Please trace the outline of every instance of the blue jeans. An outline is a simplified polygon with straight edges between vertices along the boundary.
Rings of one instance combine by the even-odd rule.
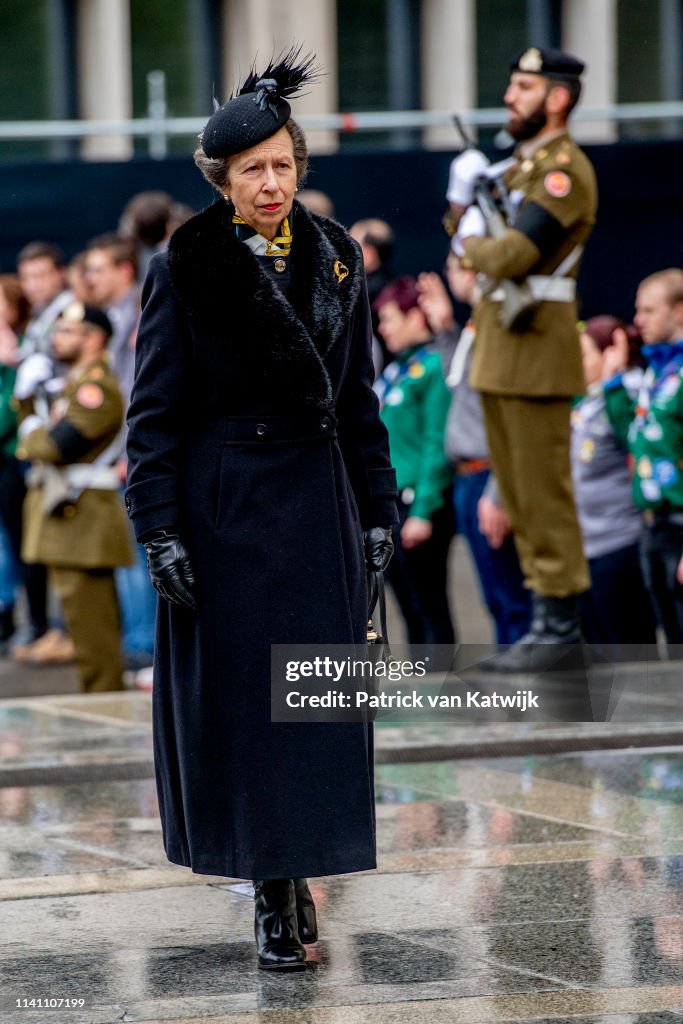
[[[143,544],[134,544],[134,551],[137,561],[131,566],[117,569],[115,575],[122,620],[123,646],[125,654],[142,653],[152,655],[154,648],[154,640],[157,596],[149,578],[146,563],[146,553]]]
[[[494,621],[496,641],[499,645],[514,643],[529,629],[531,615],[531,593],[523,586],[523,577],[513,539],[509,535],[499,549],[492,548],[479,529],[477,506],[489,477],[489,470],[465,475],[456,475],[454,490],[454,503],[457,532],[463,535],[468,543],[478,576],[484,601]]]
[[[19,569],[11,547],[9,536],[4,526],[0,520],[0,610],[13,608],[15,601],[15,592],[19,582]]]

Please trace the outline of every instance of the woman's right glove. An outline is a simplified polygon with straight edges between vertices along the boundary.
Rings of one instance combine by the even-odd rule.
[[[197,606],[192,592],[195,584],[194,576],[190,563],[188,554],[177,533],[165,530],[159,530],[144,539],[144,545],[146,550],[148,571],[153,585],[159,594],[169,603],[194,610]]]

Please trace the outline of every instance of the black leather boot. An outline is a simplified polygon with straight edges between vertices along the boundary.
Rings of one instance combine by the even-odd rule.
[[[306,878],[293,878],[295,891],[298,931],[301,942],[305,944],[315,943],[318,939],[318,933],[316,911],[315,905]]]
[[[297,924],[297,911],[294,884],[292,879],[269,879],[267,880],[254,880],[255,914],[255,934],[258,957],[258,967],[262,969],[277,970],[303,969],[306,953],[299,936]]]
[[[484,670],[505,673],[527,673],[540,672],[554,667],[568,669],[582,667],[580,646],[581,638],[578,610],[578,595],[574,594],[561,598],[533,594],[533,612],[530,630],[506,651],[495,656],[478,667]]]

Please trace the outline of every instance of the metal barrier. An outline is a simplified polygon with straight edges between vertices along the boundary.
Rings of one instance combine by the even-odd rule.
[[[170,117],[160,116],[111,121],[97,120],[0,121],[0,142],[22,140],[42,141],[60,139],[81,139],[112,136],[147,137],[149,141],[149,156],[160,159],[167,155],[167,139],[177,136],[198,135],[206,122],[207,117]],[[301,115],[297,119],[305,130],[322,130],[350,133],[424,129],[451,127],[453,112],[416,110]],[[611,105],[598,107],[580,107],[573,116],[574,124],[602,122],[611,125],[646,121],[683,122],[683,101]],[[487,108],[460,112],[464,124],[473,128],[501,127],[506,123],[507,115],[504,108]],[[157,111],[164,112],[163,97],[157,96]]]

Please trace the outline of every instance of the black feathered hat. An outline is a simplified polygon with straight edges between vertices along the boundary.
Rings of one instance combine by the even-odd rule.
[[[205,154],[211,158],[229,157],[250,148],[270,137],[286,124],[291,115],[291,108],[286,98],[298,94],[302,86],[316,79],[319,75],[314,55],[308,55],[301,60],[301,47],[273,59],[262,73],[258,75],[253,66],[250,73],[238,93],[217,109],[207,123],[200,137],[201,146]]]

